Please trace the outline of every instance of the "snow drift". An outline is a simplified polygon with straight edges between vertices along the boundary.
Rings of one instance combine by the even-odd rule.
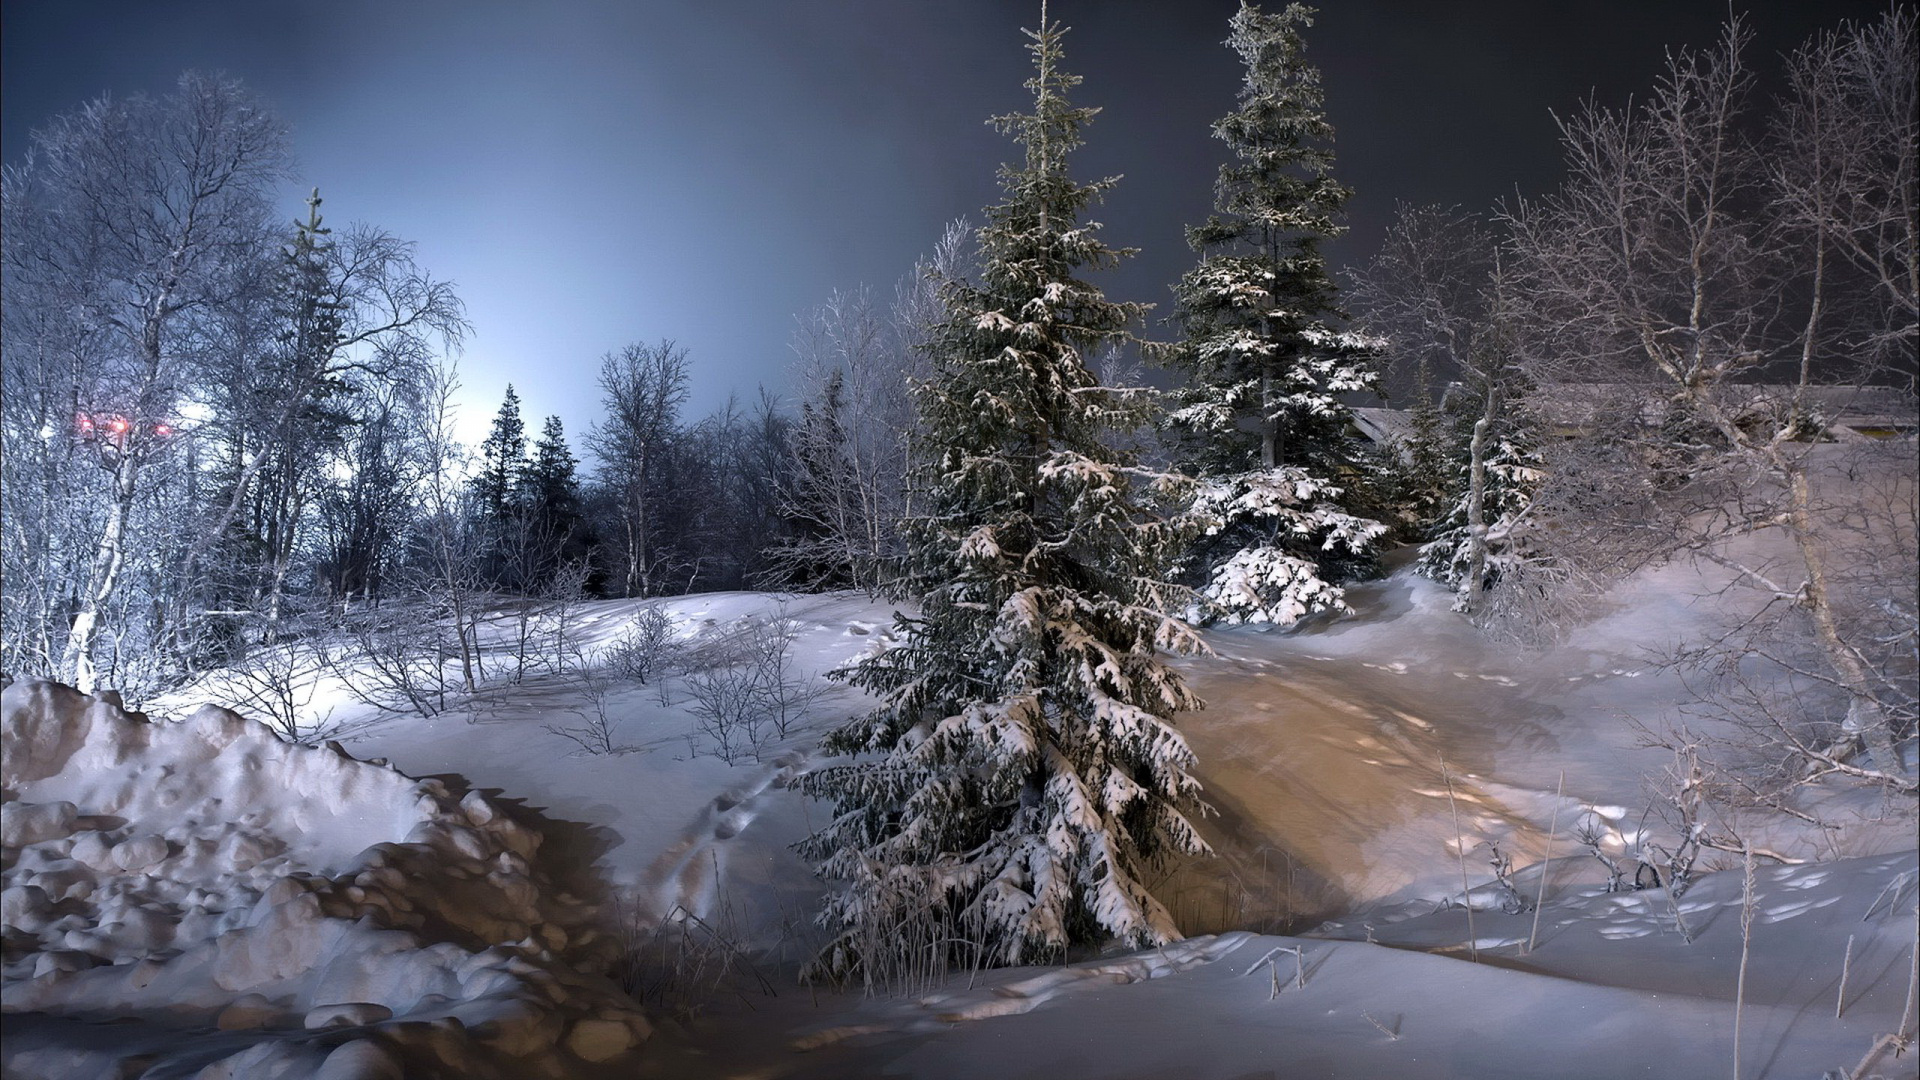
[[[251,1035],[210,1040],[201,1076],[396,1075],[432,1071],[482,1077],[618,1057],[648,1037],[649,1025],[611,983],[581,971],[603,970],[616,945],[593,929],[594,908],[556,889],[539,867],[542,833],[518,824],[476,791],[458,797],[437,779],[416,780],[338,749],[300,747],[227,710],[207,705],[178,722],[150,722],[106,694],[93,698],[58,683],[31,681],[8,686],[0,707],[7,753],[0,773],[4,890],[0,895],[0,1009],[83,1019],[132,1018],[173,1032],[196,1027]],[[68,1075],[89,1070],[67,1050],[15,1049],[6,1056],[7,1075]],[[125,1056],[124,1047],[105,1052],[101,1066]]]

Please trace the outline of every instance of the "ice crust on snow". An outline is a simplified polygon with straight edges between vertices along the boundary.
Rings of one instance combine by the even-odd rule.
[[[608,981],[582,972],[604,968],[610,943],[598,939],[589,907],[556,897],[537,864],[543,834],[519,825],[476,791],[457,797],[441,783],[355,760],[336,747],[315,749],[283,741],[266,727],[210,705],[176,722],[157,722],[54,682],[29,681],[6,687],[0,713],[7,753],[0,774],[4,875],[0,919],[4,942],[0,1009],[81,1017],[143,1015],[230,1032],[257,1032],[263,1040],[202,1069],[200,1076],[413,1076],[421,1070],[480,1077],[501,1075],[499,1058],[605,1061],[647,1038],[650,1025]],[[310,1032],[352,1032],[317,1044]],[[11,1059],[9,1073],[35,1070]],[[285,1042],[302,1032],[303,1050]]]

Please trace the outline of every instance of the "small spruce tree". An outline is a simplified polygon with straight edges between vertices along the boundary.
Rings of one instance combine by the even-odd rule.
[[[342,344],[346,308],[335,273],[332,237],[318,210],[323,201],[316,187],[307,199],[308,217],[294,220],[295,234],[283,249],[273,297],[274,341],[227,387],[229,408],[246,416],[232,442],[233,458],[217,469],[221,503],[233,500],[234,486],[245,487],[241,511],[230,519],[212,555],[215,610],[253,609],[266,621],[265,641],[274,639],[296,550],[299,526],[322,479],[324,458],[343,445],[355,420],[348,405],[357,388],[331,367]],[[216,642],[233,643],[239,628],[232,615],[213,616],[208,629]]]
[[[1240,55],[1247,69],[1237,108],[1212,128],[1234,154],[1218,175],[1216,214],[1187,234],[1202,261],[1174,287],[1184,340],[1168,350],[1170,361],[1190,375],[1170,422],[1183,444],[1183,462],[1203,480],[1192,508],[1203,537],[1198,547],[1205,615],[1227,621],[1290,625],[1313,611],[1348,611],[1337,582],[1371,570],[1373,545],[1387,527],[1345,509],[1342,474],[1352,472],[1351,412],[1338,395],[1375,388],[1375,341],[1346,329],[1320,245],[1344,231],[1337,218],[1350,192],[1331,177],[1333,129],[1324,116],[1318,71],[1304,61],[1300,29],[1311,24],[1312,9],[1293,3],[1276,16],[1244,3],[1232,20],[1227,45]]]
[[[1497,395],[1490,409],[1487,402],[1463,394],[1451,419],[1457,445],[1466,446],[1474,440],[1473,430],[1480,427],[1481,451],[1480,513],[1474,514],[1473,463],[1469,454],[1457,455],[1447,473],[1448,510],[1431,528],[1428,541],[1420,549],[1415,569],[1456,592],[1455,610],[1478,615],[1479,599],[1518,563],[1529,556],[1517,531],[1545,475],[1545,464],[1534,443],[1533,425],[1506,400],[1501,385],[1475,386],[1478,395]],[[1477,517],[1483,542],[1477,552],[1473,540]]]
[[[559,416],[547,416],[522,476],[518,501],[526,528],[535,541],[547,548],[547,558],[556,566],[589,562],[594,541],[586,519],[582,492],[577,473],[578,463],[566,441],[563,425]]]
[[[1062,28],[1045,21],[1032,38],[1034,111],[993,121],[1024,148],[1024,161],[1001,168],[1002,200],[978,235],[982,256],[977,280],[945,282],[945,313],[929,345],[934,372],[919,396],[926,443],[917,475],[924,513],[910,521],[920,614],[898,619],[895,642],[842,674],[880,697],[880,707],[831,735],[828,748],[857,758],[810,774],[806,790],[833,802],[833,821],[800,846],[824,876],[844,883],[822,916],[837,935],[817,959],[814,972],[883,981],[905,955],[1012,964],[1059,956],[1070,942],[1111,938],[1143,946],[1179,937],[1173,919],[1145,884],[1157,858],[1207,850],[1186,816],[1198,806],[1193,755],[1170,719],[1199,703],[1157,651],[1198,647],[1193,631],[1169,614],[1169,588],[1157,578],[1172,531],[1135,497],[1146,476],[1103,445],[1100,435],[1128,409],[1121,396],[1097,386],[1084,358],[1125,335],[1140,306],[1111,302],[1077,273],[1113,264],[1124,252],[1105,245],[1081,215],[1114,181],[1078,183],[1065,164],[1093,110],[1070,105],[1065,94],[1080,80],[1060,70]]]

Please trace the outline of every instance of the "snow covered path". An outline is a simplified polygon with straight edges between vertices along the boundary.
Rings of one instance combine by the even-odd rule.
[[[1636,678],[1635,659],[1584,651],[1522,658],[1490,646],[1447,610],[1445,594],[1424,580],[1399,576],[1351,590],[1362,615],[1282,635],[1237,628],[1209,634],[1217,655],[1187,662],[1187,670],[1208,707],[1182,724],[1198,755],[1206,799],[1220,812],[1203,827],[1221,855],[1223,867],[1197,866],[1175,887],[1175,907],[1191,930],[1304,928],[1352,906],[1460,893],[1458,846],[1464,841],[1472,879],[1485,882],[1489,840],[1521,866],[1541,858],[1555,807],[1567,828],[1587,805],[1582,795],[1604,805],[1641,797],[1641,772],[1660,763],[1659,755],[1635,747],[1631,728],[1609,713],[1627,705],[1617,689],[1670,690]],[[1560,769],[1568,770],[1566,795],[1555,803]]]

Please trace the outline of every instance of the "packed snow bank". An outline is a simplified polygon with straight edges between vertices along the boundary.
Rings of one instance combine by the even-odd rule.
[[[0,710],[6,753],[3,773],[0,1007],[10,1014],[43,1013],[82,1019],[137,1018],[152,1027],[252,1032],[237,1052],[231,1035],[209,1042],[203,1076],[448,1074],[483,1077],[619,1057],[648,1036],[648,1024],[610,982],[578,971],[603,970],[615,945],[592,930],[593,908],[553,888],[538,864],[542,833],[521,826],[478,792],[456,797],[439,780],[416,780],[329,748],[299,747],[224,709],[208,706],[177,722],[149,722],[110,699],[35,680],[6,687]],[[115,1058],[87,1062],[69,1041],[18,1049],[9,1038],[8,1076],[94,1073]]]

